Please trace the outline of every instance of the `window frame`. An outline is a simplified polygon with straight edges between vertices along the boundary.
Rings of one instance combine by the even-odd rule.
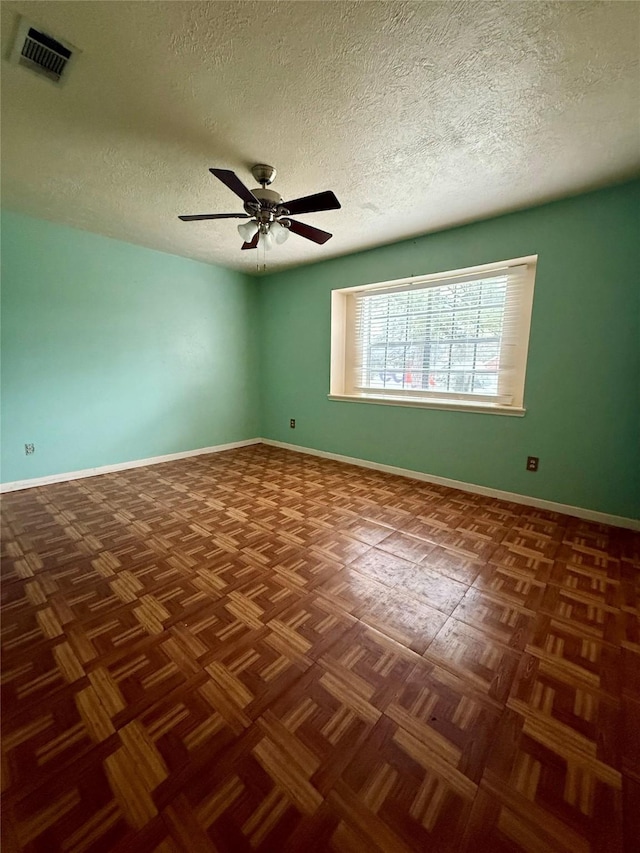
[[[516,416],[525,416],[524,395],[535,281],[538,255],[530,255],[509,260],[424,275],[335,289],[331,291],[331,336],[330,391],[328,395],[329,400],[409,407],[465,411]],[[400,390],[379,389],[383,393],[358,391],[353,384],[353,368],[356,362],[356,301],[353,297],[359,293],[412,290],[477,278],[483,275],[496,274],[515,267],[524,267],[519,296],[520,306],[518,317],[512,328],[514,335],[511,341],[501,341],[501,348],[506,345],[514,347],[514,375],[512,399],[510,403],[495,401],[488,395],[468,396],[462,393]],[[509,300],[515,298],[512,288],[507,287],[505,310]]]

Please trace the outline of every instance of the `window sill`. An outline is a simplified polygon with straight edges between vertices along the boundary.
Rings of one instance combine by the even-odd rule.
[[[462,411],[476,413],[523,417],[526,412],[526,408],[487,403],[454,401],[433,399],[429,400],[411,400],[380,396],[348,395],[328,394],[328,400],[347,402],[368,403],[415,408],[423,408],[453,411]]]

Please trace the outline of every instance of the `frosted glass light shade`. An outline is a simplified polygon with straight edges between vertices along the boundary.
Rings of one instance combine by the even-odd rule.
[[[237,228],[238,232],[245,242],[250,242],[258,231],[258,223],[254,220],[248,220],[250,221],[240,224]]]
[[[282,225],[278,221],[274,221],[270,227],[270,231],[274,239],[277,244],[282,244],[288,239],[289,235],[289,230]]]
[[[260,242],[266,250],[272,250],[274,242],[273,238],[270,232],[260,234]]]

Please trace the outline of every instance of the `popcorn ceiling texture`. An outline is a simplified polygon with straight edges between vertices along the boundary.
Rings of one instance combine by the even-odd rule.
[[[242,212],[241,202],[207,172],[210,165],[234,169],[249,186],[255,185],[247,169],[255,162],[268,162],[279,170],[274,186],[286,199],[332,188],[344,209],[300,217],[336,235],[323,248],[295,236],[267,256],[270,271],[340,255],[574,193],[632,176],[640,167],[638,118],[640,5],[636,3],[452,2],[3,2],[2,7],[2,200],[5,207],[134,243],[254,273],[257,252],[241,252],[236,220],[187,224],[176,220],[180,213]],[[18,13],[83,51],[66,84],[59,88],[6,60]]]

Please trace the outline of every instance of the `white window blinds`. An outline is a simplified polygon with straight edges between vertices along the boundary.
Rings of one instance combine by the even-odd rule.
[[[504,406],[522,406],[535,259],[528,259],[528,263],[512,262],[471,272],[453,273],[342,291],[345,295],[344,340],[343,360],[344,370],[343,393],[350,396],[458,401]]]

